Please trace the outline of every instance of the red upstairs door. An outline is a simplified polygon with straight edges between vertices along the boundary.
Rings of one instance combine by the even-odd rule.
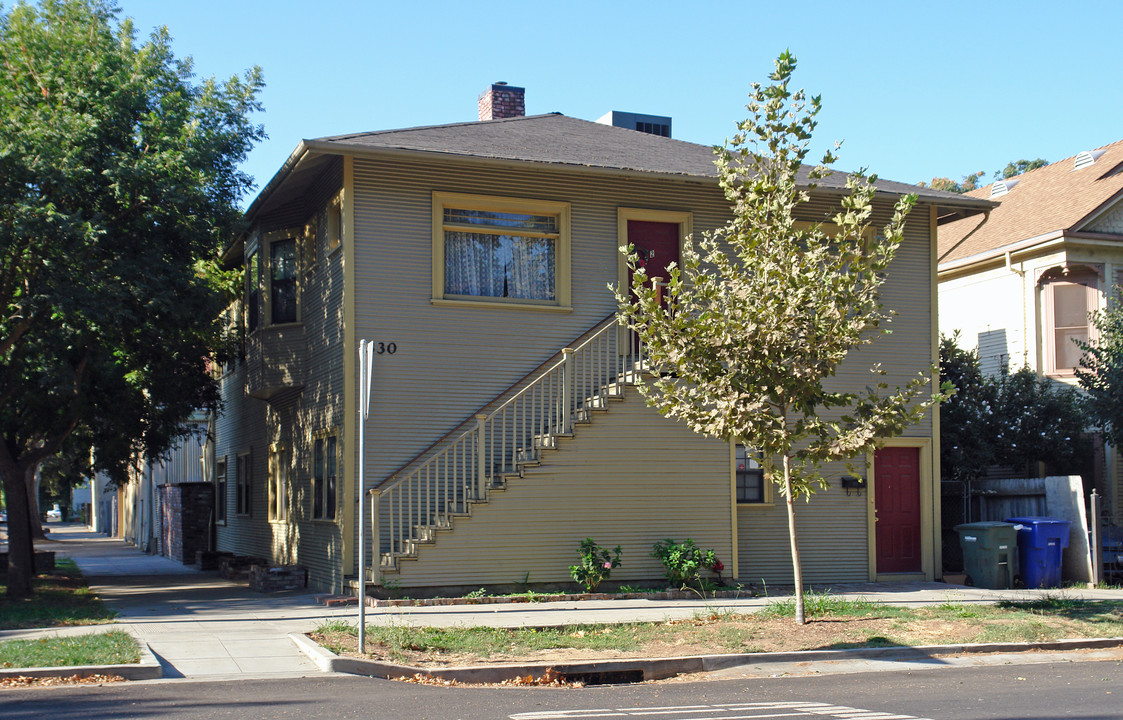
[[[627,220],[627,234],[629,244],[635,246],[649,278],[657,278],[665,282],[669,279],[668,266],[673,263],[677,266],[679,262],[679,223],[636,220]],[[630,288],[633,274],[629,272],[628,283]]]
[[[920,449],[913,447],[885,447],[875,452],[874,481],[876,568],[877,574],[923,572],[921,552]]]

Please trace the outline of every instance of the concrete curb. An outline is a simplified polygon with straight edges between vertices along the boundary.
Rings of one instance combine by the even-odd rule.
[[[339,656],[301,634],[289,634],[292,641],[323,671],[389,679],[410,678],[416,675],[468,683],[494,683],[530,676],[537,678],[547,674],[565,679],[615,683],[665,679],[678,675],[722,670],[739,666],[857,660],[921,659],[970,654],[1099,649],[1123,646],[1123,638],[1074,639],[1043,642],[970,644],[760,653],[731,654],[662,658],[638,658],[570,663],[519,663],[433,668],[411,666]]]
[[[141,658],[136,664],[92,665],[25,668],[5,669],[0,670],[0,678],[32,677],[36,678],[53,677],[89,677],[95,675],[115,675],[131,681],[158,679],[164,676],[162,667],[146,642],[139,639],[135,634],[129,633],[137,640]]]

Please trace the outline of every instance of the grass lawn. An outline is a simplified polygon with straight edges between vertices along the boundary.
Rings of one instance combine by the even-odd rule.
[[[4,594],[6,590],[6,576],[0,575],[0,630],[92,624],[109,622],[116,614],[109,609],[89,590],[76,565],[70,559],[58,559],[53,572],[38,575],[35,580],[33,596],[21,599],[10,599]]]
[[[813,594],[807,596],[807,613],[812,622],[800,627],[793,622],[793,602],[780,600],[754,614],[739,614],[722,610],[708,610],[689,619],[650,623],[509,629],[477,627],[440,628],[403,626],[367,627],[368,657],[417,665],[441,666],[491,662],[543,661],[551,662],[632,657],[666,657],[710,654],[995,642],[1045,641],[1066,638],[1123,636],[1123,601],[1088,602],[1064,598],[1063,593],[1040,601],[983,605],[949,602],[933,607],[907,608]],[[357,628],[338,621],[322,626],[311,636],[333,652],[357,656]]]
[[[141,658],[137,642],[129,633],[118,631],[113,632],[57,638],[49,638],[0,642],[0,668],[19,668],[138,663]]]

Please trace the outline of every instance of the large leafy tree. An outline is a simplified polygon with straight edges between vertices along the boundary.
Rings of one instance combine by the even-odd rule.
[[[769,85],[753,84],[748,117],[725,147],[716,149],[720,183],[734,216],[722,229],[684,242],[681,267],[672,267],[665,291],[652,287],[633,246],[625,249],[634,278],[630,292],[617,291],[620,321],[638,332],[655,378],[640,387],[649,405],[706,436],[745,443],[760,453],[762,466],[786,499],[798,623],[804,623],[803,588],[794,501],[827,484],[819,468],[826,462],[855,458],[914,422],[933,399],[921,397],[934,369],[928,367],[903,387],[891,389],[875,366],[873,382],[862,392],[841,391],[831,380],[849,351],[883,335],[890,313],[882,307],[879,290],[903,234],[904,220],[915,198],[902,198],[881,234],[872,233],[869,224],[875,193],[870,180],[857,174],[847,179],[848,190],[828,228],[820,223],[806,225],[797,219],[810,198],[808,189],[829,172],[824,165],[810,171],[810,184],[799,182],[821,99],[788,88],[797,60],[787,51],[779,57]]]
[[[32,558],[25,477],[39,462],[58,453],[69,440],[92,450],[93,467],[121,476],[131,458],[162,454],[183,435],[182,420],[195,408],[217,405],[217,385],[207,369],[223,339],[217,318],[230,285],[211,260],[241,221],[238,203],[253,181],[236,168],[263,133],[249,118],[259,108],[260,72],[256,67],[240,79],[193,81],[191,60],[176,60],[165,28],[138,44],[130,21],[119,21],[117,8],[106,0],[43,0],[37,6],[21,3],[0,16],[0,468],[9,514],[10,548],[8,595],[30,593]]]
[[[942,472],[946,479],[967,483],[983,476],[996,461],[994,437],[998,399],[998,387],[994,380],[982,373],[977,350],[963,350],[958,344],[958,333],[952,336],[940,336],[940,382],[949,384],[955,388],[955,393],[940,406],[940,451]]]
[[[1074,472],[1087,454],[1085,404],[1073,388],[1038,375],[1026,366],[1012,373],[1005,368],[996,377],[981,373],[977,351],[959,348],[957,335],[942,337],[940,347],[941,381],[955,388],[955,394],[941,407],[941,467],[945,479],[969,483],[985,475],[992,466],[1008,467],[1035,476],[1041,463],[1051,472]]]

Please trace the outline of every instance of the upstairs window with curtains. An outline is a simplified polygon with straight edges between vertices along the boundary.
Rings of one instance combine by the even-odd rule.
[[[271,320],[272,324],[292,323],[297,321],[297,298],[296,241],[293,237],[270,243],[270,292]]]
[[[435,197],[434,298],[445,300],[478,300],[486,302],[567,306],[569,302],[568,273],[567,205],[557,202],[455,195],[437,193]]]

